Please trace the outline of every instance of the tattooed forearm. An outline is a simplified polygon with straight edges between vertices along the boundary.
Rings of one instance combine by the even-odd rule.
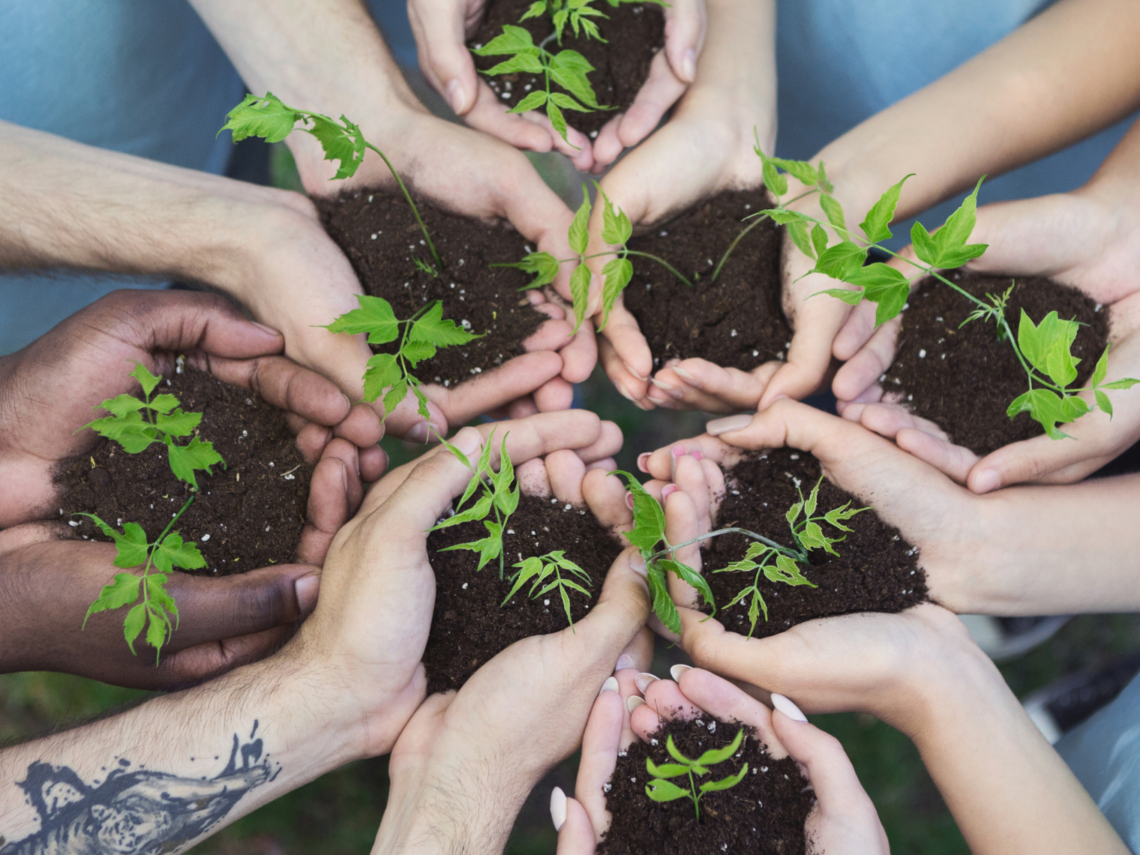
[[[228,765],[214,778],[193,778],[135,766],[127,759],[117,758],[105,778],[85,782],[69,766],[55,766],[37,761],[28,766],[25,780],[17,783],[39,818],[39,830],[21,840],[6,843],[0,836],[0,855],[152,855],[175,852],[206,833],[223,820],[248,792],[274,779],[281,770],[270,763],[255,721],[247,741],[234,734]]]

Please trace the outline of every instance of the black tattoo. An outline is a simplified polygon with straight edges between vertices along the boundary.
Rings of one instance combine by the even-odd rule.
[[[6,844],[0,836],[0,855],[154,855],[173,852],[204,834],[221,821],[247,792],[275,778],[281,769],[272,770],[261,739],[256,737],[258,722],[244,744],[235,733],[228,765],[217,777],[197,779],[139,768],[132,770],[130,762],[122,758],[102,782],[85,783],[71,768],[36,762],[28,767],[26,780],[17,783],[39,815],[40,829],[34,835]]]

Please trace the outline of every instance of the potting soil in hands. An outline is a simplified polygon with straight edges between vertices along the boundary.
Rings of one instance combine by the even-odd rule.
[[[500,580],[500,565],[497,558],[477,572],[478,553],[462,550],[440,552],[443,548],[484,538],[488,533],[482,522],[467,522],[430,533],[427,552],[436,577],[436,596],[431,629],[423,660],[427,674],[429,694],[459,688],[481,666],[517,641],[532,636],[559,632],[569,626],[560,595],[554,590],[536,600],[529,599],[530,583],[525,584],[507,605],[501,605],[511,589],[512,565],[526,558],[542,556],[558,550],[592,577],[592,587],[563,571],[564,578],[570,578],[592,592],[589,600],[578,592],[568,592],[575,624],[589,614],[610,568],[623,547],[615,535],[599,523],[590,511],[551,499],[522,495],[516,512],[509,517],[503,539],[504,575]]]
[[[668,803],[653,802],[645,793],[649,780],[646,758],[658,765],[676,762],[665,749],[670,734],[681,754],[695,759],[708,750],[730,745],[742,725],[719,723],[710,718],[687,721],[665,721],[650,743],[635,741],[619,757],[606,794],[606,807],[612,817],[611,825],[598,849],[598,855],[713,855],[717,853],[761,855],[801,855],[806,851],[805,822],[815,802],[809,783],[791,757],[773,761],[764,745],[752,737],[752,728],[735,756],[711,768],[707,776],[693,776],[697,784],[737,775],[745,762],[750,766],[742,781],[730,789],[702,794],[698,821],[692,800],[684,797]],[[688,786],[688,775],[671,780],[683,789]]]
[[[204,414],[196,434],[202,441],[211,441],[227,465],[213,467],[214,475],[196,472],[200,493],[171,530],[197,545],[208,565],[204,569],[184,571],[198,575],[231,575],[271,565],[293,562],[305,521],[312,467],[303,461],[282,412],[267,403],[255,392],[220,382],[207,373],[188,365],[162,380],[154,394],[171,393],[180,399],[183,411]],[[171,474],[166,445],[156,441],[139,454],[129,454],[116,442],[101,438],[89,453],[61,462],[54,479],[61,492],[61,518],[70,522],[76,535],[97,541],[109,541],[89,518],[71,516],[79,512],[92,513],[120,532],[128,521],[140,524],[153,543],[192,493],[189,487]]]

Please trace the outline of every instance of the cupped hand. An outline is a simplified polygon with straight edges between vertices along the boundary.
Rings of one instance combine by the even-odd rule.
[[[1140,260],[1140,211],[1132,199],[1115,199],[1118,189],[1092,185],[1071,193],[988,205],[979,209],[972,242],[990,244],[984,256],[968,264],[970,271],[1017,276],[1045,276],[1079,288],[1110,312],[1108,380],[1140,376],[1140,278],[1134,273]],[[877,380],[893,361],[900,318],[874,331],[872,315],[860,305],[852,315],[836,341],[836,356],[850,359],[837,373],[833,387],[843,416],[896,441],[898,445],[980,494],[1022,482],[1073,483],[1092,473],[1140,439],[1140,400],[1133,391],[1109,392],[1114,411],[1112,418],[1097,410],[1064,427],[1076,440],[1054,441],[1044,435],[1008,445],[980,459],[968,449],[953,444],[936,424],[910,412],[877,385]],[[1090,405],[1095,404],[1091,393],[1084,394]]]
[[[24,349],[0,359],[0,423],[0,470],[6,475],[6,488],[0,499],[0,527],[56,516],[54,469],[60,461],[86,451],[99,439],[93,431],[79,430],[97,416],[96,409],[103,400],[137,390],[137,382],[129,375],[137,361],[158,374],[170,372],[178,355],[221,380],[257,391],[267,402],[286,411],[298,436],[298,446],[308,461],[315,462],[333,435],[342,436],[360,447],[360,475],[374,481],[387,463],[384,453],[375,445],[381,435],[380,421],[369,408],[353,407],[333,383],[279,355],[284,343],[279,333],[247,320],[221,296],[185,291],[117,291],[75,314]]]
[[[629,109],[605,124],[593,146],[588,137],[570,127],[565,141],[541,111],[512,115],[479,75],[465,43],[482,19],[487,0],[408,0],[409,16],[417,43],[421,70],[435,89],[444,96],[455,113],[472,126],[517,147],[538,152],[556,150],[568,156],[579,170],[587,171],[596,165],[595,150],[600,142],[607,158],[601,165],[609,165],[625,147],[634,146],[651,133],[666,112],[693,82],[705,35],[706,20],[704,0],[681,0],[664,7],[666,47],[653,58],[648,78]],[[572,127],[574,114],[567,115]]]
[[[78,541],[64,523],[26,523],[0,532],[0,673],[30,670],[60,671],[133,688],[165,689],[214,676],[273,652],[291,635],[297,622],[311,613],[318,599],[322,566],[332,538],[359,506],[363,493],[358,449],[340,437],[327,444],[312,476],[305,525],[294,562],[218,578],[171,572],[166,588],[179,608],[179,625],[163,649],[156,667],[152,649],[136,641],[138,655],[132,655],[123,637],[123,609],[101,613],[84,620],[89,606],[122,569],[114,566],[116,550],[112,544]]]
[[[557,787],[551,797],[551,815],[559,834],[558,855],[592,855],[611,824],[604,792],[616,766],[619,751],[623,751],[637,738],[648,742],[666,719],[713,718],[725,724],[739,723],[755,728],[751,737],[763,742],[774,759],[790,756],[799,762],[815,793],[817,802],[807,819],[805,829],[810,853],[889,853],[889,846],[872,802],[863,789],[839,741],[808,723],[795,704],[782,697],[775,712],[721,677],[706,670],[675,666],[677,682],[659,679],[648,673],[619,672],[611,691],[603,691],[595,702],[582,741],[582,755],[576,785],[576,798],[569,798]]]

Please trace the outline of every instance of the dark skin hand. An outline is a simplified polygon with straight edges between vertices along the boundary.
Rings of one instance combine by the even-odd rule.
[[[280,336],[243,318],[229,302],[215,295],[186,292],[120,291],[79,312],[22,351],[0,359],[0,469],[6,484],[0,503],[0,539],[0,672],[33,669],[61,670],[131,687],[160,688],[208,677],[271,652],[290,634],[293,625],[315,606],[322,564],[331,539],[361,503],[364,481],[379,478],[387,459],[375,444],[382,431],[372,408],[351,405],[332,383],[278,355],[284,344]],[[71,530],[57,520],[52,471],[59,461],[89,449],[98,438],[90,431],[74,432],[92,419],[93,407],[106,398],[132,390],[131,359],[141,362],[157,373],[168,372],[177,353],[220,379],[258,391],[268,402],[287,410],[304,457],[315,464],[306,525],[295,563],[215,580],[174,573],[167,585],[179,607],[181,623],[157,668],[145,647],[133,658],[122,637],[122,612],[97,615],[80,631],[87,607],[117,572],[112,545],[66,540]]]

